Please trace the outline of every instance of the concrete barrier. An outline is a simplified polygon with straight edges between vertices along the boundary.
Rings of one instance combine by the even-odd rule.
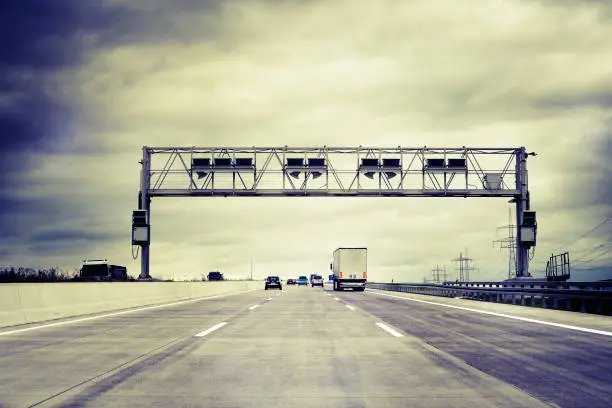
[[[9,283],[0,285],[0,327],[11,326],[124,309],[220,295],[262,288],[264,283],[255,281],[224,281],[220,282],[81,282],[59,283]]]

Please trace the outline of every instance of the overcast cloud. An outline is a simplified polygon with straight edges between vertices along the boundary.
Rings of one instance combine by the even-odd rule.
[[[539,155],[528,160],[532,208],[538,212],[539,236],[532,270],[541,275],[550,253],[568,250],[573,254],[575,279],[585,268],[604,267],[612,279],[612,220],[576,242],[580,236],[612,215],[612,4],[592,1],[437,1],[221,1],[117,1],[75,2],[47,2],[49,11],[25,2],[0,20],[3,55],[0,67],[0,93],[2,200],[0,207],[0,265],[77,267],[84,258],[105,258],[128,267],[131,275],[139,274],[139,261],[131,259],[131,211],[136,208],[142,146],[259,146],[310,145],[526,147]],[[402,199],[205,198],[161,199],[152,201],[151,274],[156,277],[194,277],[217,268],[231,277],[248,276],[252,258],[256,277],[274,273],[286,277],[313,272],[327,273],[332,251],[339,246],[368,246],[370,280],[421,281],[435,265],[446,266],[451,279],[456,277],[452,260],[465,250],[475,261],[473,279],[504,279],[507,274],[507,254],[493,247],[492,241],[503,238],[510,206],[505,199]]]

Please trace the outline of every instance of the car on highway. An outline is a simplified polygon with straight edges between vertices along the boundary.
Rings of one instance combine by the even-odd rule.
[[[265,285],[265,290],[267,290],[271,288],[276,288],[280,290],[282,290],[282,284],[280,278],[277,276],[269,276],[266,278]]]
[[[313,275],[313,277],[311,279],[311,285],[312,287],[317,286],[323,287],[324,286],[324,282],[322,276],[318,275]]]
[[[308,278],[305,276],[300,276],[298,280],[298,286],[308,286]]]
[[[297,283],[295,279],[291,278],[289,278],[288,280],[287,278],[286,284],[289,285],[296,285]]]

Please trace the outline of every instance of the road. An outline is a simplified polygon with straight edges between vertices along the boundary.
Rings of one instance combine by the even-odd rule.
[[[32,325],[24,332],[18,327],[0,329],[0,407],[435,407],[610,407],[607,397],[612,387],[612,337],[523,322],[380,295],[375,292],[333,292],[327,288],[287,287],[282,292],[260,290],[157,308],[76,321],[56,326]]]

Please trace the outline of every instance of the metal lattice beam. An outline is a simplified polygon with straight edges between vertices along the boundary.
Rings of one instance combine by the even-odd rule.
[[[509,197],[516,203],[517,226],[523,221],[523,212],[529,209],[525,148],[439,147],[247,147],[145,147],[143,151],[139,208],[149,210],[151,197],[251,196],[280,197],[302,196],[321,197],[373,196],[386,197]],[[517,227],[517,245],[518,249],[517,276],[528,276],[528,254],[529,244],[522,245],[521,228]],[[148,244],[143,246],[141,278],[148,276]]]
[[[519,148],[399,148],[300,147],[144,147],[151,158],[150,178],[152,182],[146,190],[150,197],[170,196],[174,197],[187,196],[382,196],[515,197],[519,192],[516,188],[516,173],[509,167]],[[500,182],[498,188],[487,184],[487,176],[495,175]],[[430,159],[441,159],[445,165],[436,167],[427,166]],[[322,159],[322,165],[312,168],[307,164],[313,159]],[[248,166],[239,166],[236,159],[249,160],[252,164]],[[397,166],[385,166],[385,160],[397,160]],[[464,161],[465,166],[451,166],[452,160]],[[362,159],[377,161],[375,165],[363,165]],[[299,161],[300,165],[291,165],[291,159]]]

